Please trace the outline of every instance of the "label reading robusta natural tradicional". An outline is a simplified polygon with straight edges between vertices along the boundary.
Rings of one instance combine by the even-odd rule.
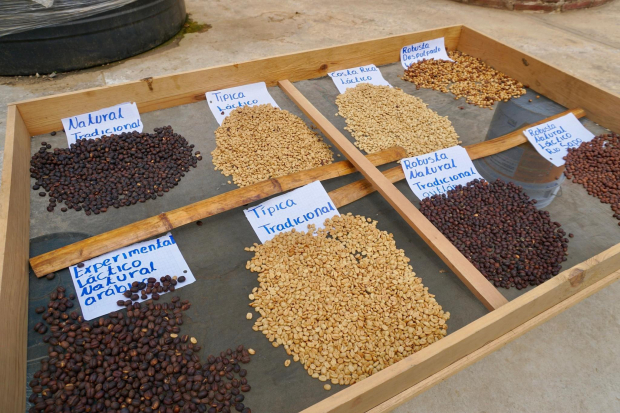
[[[357,67],[337,71],[329,73],[328,74],[332,79],[340,94],[344,93],[349,88],[354,87],[361,83],[367,83],[382,86],[391,86],[383,77],[379,69],[373,64]]]
[[[265,82],[260,82],[206,93],[207,102],[211,111],[220,125],[233,109],[245,106],[254,106],[264,104],[269,104],[276,108],[280,108],[268,91]]]
[[[548,160],[556,166],[562,166],[565,162],[564,158],[568,152],[568,148],[575,148],[584,142],[588,142],[593,139],[595,135],[588,131],[579,121],[573,113],[569,114],[537,126],[525,130],[524,134],[541,156]]]
[[[317,229],[322,228],[325,220],[340,214],[319,180],[312,183],[244,210],[245,215],[262,244],[282,232],[289,231],[294,228],[298,231],[307,231],[308,224],[314,224]]]
[[[402,159],[401,164],[407,181],[414,194],[421,200],[430,196],[445,193],[459,185],[463,185],[475,179],[482,179],[472,162],[465,148],[458,146],[452,147],[423,155]]]

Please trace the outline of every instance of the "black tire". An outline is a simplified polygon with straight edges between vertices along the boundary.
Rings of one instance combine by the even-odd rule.
[[[120,8],[86,18],[55,26],[47,27],[0,37],[0,75],[29,75],[37,73],[44,74],[82,69],[124,59],[152,49],[168,40],[181,30],[186,19],[185,0],[138,0]]]

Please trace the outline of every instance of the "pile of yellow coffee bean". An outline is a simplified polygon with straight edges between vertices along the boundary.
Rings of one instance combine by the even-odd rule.
[[[407,94],[400,89],[387,86],[379,86],[368,84],[360,84],[354,88],[351,88],[337,97],[336,102],[339,108],[338,115],[344,117],[347,125],[345,129],[349,131],[355,139],[355,145],[368,153],[377,152],[395,146],[402,146],[410,156],[420,155],[446,148],[459,144],[458,136],[448,118],[439,115],[428,107],[421,99]]]
[[[232,176],[234,183],[241,187],[269,179],[332,163],[334,154],[319,135],[308,128],[302,119],[284,110],[265,104],[266,105],[248,106],[235,109],[224,120],[222,124],[215,132],[217,147],[212,153],[215,170],[220,170],[226,176]]]
[[[260,315],[252,328],[264,334],[274,347],[282,346],[295,362],[300,362],[311,377],[334,384],[347,385],[360,381],[433,343],[446,335],[449,313],[444,311],[413,271],[403,250],[397,248],[392,235],[377,228],[377,222],[365,217],[348,214],[325,220],[325,228],[317,230],[311,225],[308,232],[292,231],[280,234],[261,245],[255,244],[246,250],[256,253],[245,268],[258,273],[259,286],[250,295],[251,305]]]

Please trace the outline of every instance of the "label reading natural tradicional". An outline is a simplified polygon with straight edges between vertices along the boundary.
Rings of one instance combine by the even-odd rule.
[[[123,103],[115,106],[80,115],[62,119],[62,123],[64,128],[69,146],[81,139],[94,139],[105,135],[118,134],[135,131],[142,132],[143,126],[137,107],[135,103]]]
[[[80,269],[77,265],[70,267],[70,272],[85,320],[90,320],[120,309],[116,301],[128,299],[122,294],[131,287],[133,281],[144,282],[150,277],[156,278],[158,282],[165,275],[186,277],[186,282],[175,285],[177,289],[192,283],[196,280],[183,257],[172,235],[169,233],[162,237],[152,240],[134,244],[83,262],[84,266]]]
[[[279,108],[275,101],[269,93],[266,86],[265,82],[257,82],[259,83],[250,84],[206,93],[206,98],[209,106],[218,123],[221,125],[223,121],[229,114],[234,109],[245,106],[252,106],[264,104],[270,104],[274,107]]]
[[[323,187],[320,181],[317,181],[272,199],[243,211],[262,244],[282,232],[289,231],[294,228],[298,231],[307,231],[308,224],[314,224],[317,228],[322,228],[325,220],[339,214],[331,199]]]
[[[379,69],[373,64],[370,65],[357,67],[328,73],[331,78],[338,89],[340,94],[344,93],[349,88],[354,87],[361,83],[369,83],[374,85],[391,86],[383,77]]]
[[[563,158],[568,154],[568,148],[577,148],[581,143],[591,141],[595,136],[584,127],[574,115],[572,113],[545,123],[525,130],[524,134],[529,141],[535,148],[541,156],[548,160],[556,166],[562,166],[565,162]]]
[[[455,146],[449,148],[423,155],[402,159],[401,164],[407,181],[414,194],[421,200],[433,195],[445,193],[459,185],[463,185],[475,179],[482,179],[464,148],[460,146]]]
[[[441,60],[454,61],[448,57],[448,56],[445,46],[444,37],[414,44],[401,48],[401,64],[406,69],[412,64],[424,60]]]

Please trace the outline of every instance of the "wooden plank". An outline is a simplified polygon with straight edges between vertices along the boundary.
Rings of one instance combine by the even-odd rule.
[[[349,161],[342,161],[331,164],[272,179],[234,190],[167,212],[103,233],[32,258],[30,263],[37,277],[42,277],[50,273],[115,250],[166,232],[183,225],[221,213],[273,195],[305,185],[318,180],[325,180],[353,173],[357,171]],[[395,147],[368,156],[369,163],[381,165],[406,157],[406,152],[401,147]]]
[[[507,303],[506,299],[440,231],[435,228],[432,224],[381,172],[368,161],[358,149],[305,98],[294,86],[289,80],[279,81],[279,85],[304,113],[331,141],[381,194],[403,218],[448,266],[481,302],[490,310],[496,309]]]
[[[619,244],[560,274],[501,307],[403,360],[363,380],[304,410],[303,413],[347,413],[367,411],[437,373],[463,358],[506,334],[561,302],[595,284],[620,269],[620,244]]]
[[[407,45],[444,36],[447,49],[454,50],[458,44],[461,26],[447,27],[325,48],[197,70],[172,75],[149,78],[149,81],[137,81],[116,85],[96,88],[19,102],[18,107],[31,134],[36,135],[62,129],[61,119],[95,110],[127,101],[136,102],[139,110],[142,113],[205,100],[205,92],[257,82],[264,81],[269,86],[274,86],[279,79],[287,78],[295,81],[321,77],[332,71],[367,64],[383,65],[398,62],[400,58],[400,48]]]
[[[617,113],[620,103],[620,96],[606,91],[592,84],[567,73],[539,59],[533,57],[517,49],[510,47],[468,27],[463,26],[458,46],[458,50],[479,58],[496,69],[520,81],[535,91],[566,107],[578,107],[584,109],[587,117],[597,123],[615,132],[620,132],[620,118]]]
[[[581,109],[577,108],[549,117],[497,138],[464,147],[472,160],[496,154],[528,142],[523,132],[529,128],[552,120],[565,115],[572,113],[578,118],[584,117],[586,112]],[[344,205],[351,203],[375,191],[375,189],[368,180],[363,179],[342,187],[329,193],[332,199],[336,204],[340,203]],[[394,183],[406,178],[401,166],[398,166],[382,172],[390,182]]]
[[[30,149],[30,136],[16,106],[12,105],[8,107],[2,178],[0,189],[0,315],[0,331],[2,335],[0,342],[0,403],[3,411],[17,412],[25,410],[26,388],[28,280],[30,175],[29,171]]]
[[[462,370],[501,348],[512,341],[544,323],[566,310],[616,281],[620,278],[620,271],[616,271],[585,289],[575,294],[507,333],[497,339],[492,341],[435,374],[420,382],[392,398],[369,410],[368,413],[384,413],[392,411],[393,409],[417,396]]]

